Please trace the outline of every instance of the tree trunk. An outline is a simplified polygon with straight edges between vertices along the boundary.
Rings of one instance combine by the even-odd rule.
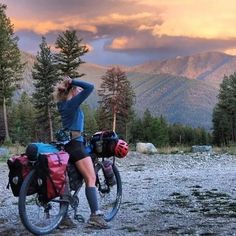
[[[6,105],[6,101],[4,96],[3,98],[3,117],[4,121],[5,133],[5,140],[9,140],[10,139],[8,125],[7,114]]]
[[[52,119],[51,110],[49,106],[48,107],[48,115],[49,129],[50,140],[52,143],[53,139],[53,132]]]
[[[113,112],[113,131],[117,130],[116,129],[116,112]]]
[[[0,142],[1,144],[4,140],[6,135],[4,121],[3,103],[1,103],[0,106]]]
[[[128,140],[128,125],[126,121],[125,124],[125,140]]]

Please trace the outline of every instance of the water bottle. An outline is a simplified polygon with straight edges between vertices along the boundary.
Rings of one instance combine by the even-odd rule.
[[[116,183],[116,181],[115,176],[113,171],[112,162],[108,160],[105,160],[101,163],[103,163],[103,167],[105,178],[107,182],[108,185],[111,186],[115,185]]]

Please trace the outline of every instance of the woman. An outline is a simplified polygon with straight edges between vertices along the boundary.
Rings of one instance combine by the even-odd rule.
[[[69,130],[71,135],[72,140],[65,146],[65,150],[70,154],[70,161],[75,164],[75,165],[79,171],[83,176],[86,184],[85,192],[89,205],[91,212],[90,218],[88,221],[88,226],[93,226],[99,228],[108,228],[108,224],[106,222],[103,218],[103,216],[98,209],[97,190],[95,185],[96,177],[94,169],[92,160],[85,148],[82,133],[84,129],[84,116],[83,112],[80,107],[83,101],[90,95],[94,88],[92,84],[79,80],[73,80],[67,76],[62,82],[57,85],[56,90],[56,97],[58,109],[60,113],[63,127]]]

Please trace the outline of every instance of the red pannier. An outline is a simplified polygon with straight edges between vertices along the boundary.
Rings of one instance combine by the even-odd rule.
[[[69,154],[67,152],[61,151],[57,153],[53,153],[41,154],[39,156],[39,161],[40,165],[37,171],[38,171],[39,176],[42,178],[44,187],[41,188],[40,192],[42,193],[43,201],[47,202],[56,197],[61,196],[64,192],[66,180],[66,171],[69,158]]]

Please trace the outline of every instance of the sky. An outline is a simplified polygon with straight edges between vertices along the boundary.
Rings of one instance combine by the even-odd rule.
[[[89,53],[82,57],[84,61],[101,65],[134,65],[141,64],[147,61],[172,58],[191,55],[203,52],[214,51],[219,51],[236,56],[236,0],[0,0],[0,3],[7,4],[7,14],[14,26],[14,32],[19,38],[18,46],[21,50],[33,54],[37,54],[43,35],[53,51],[57,36],[69,28],[78,31],[78,38],[82,39],[82,44],[86,45],[89,49]]]

